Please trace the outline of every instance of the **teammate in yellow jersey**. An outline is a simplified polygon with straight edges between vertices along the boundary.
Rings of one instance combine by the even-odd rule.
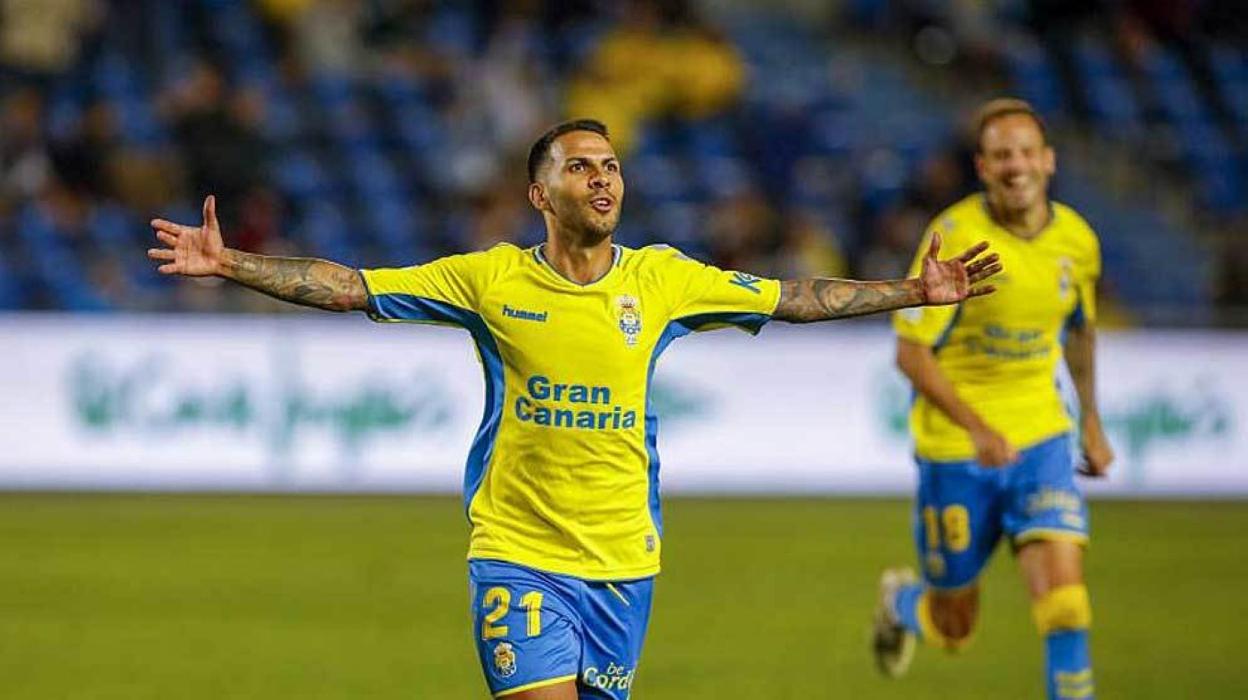
[[[988,239],[1007,271],[994,280],[998,293],[951,306],[902,310],[895,315],[898,364],[917,392],[910,419],[919,471],[914,532],[922,567],[923,583],[907,568],[885,571],[875,622],[874,648],[879,669],[893,677],[907,670],[917,639],[952,650],[965,644],[971,635],[979,609],[977,577],[1003,534],[1013,547],[1031,598],[1034,622],[1046,641],[1046,681],[1050,698],[1092,698],[1094,691],[1087,636],[1091,616],[1082,563],[1088,529],[1086,504],[1074,480],[1076,456],[1071,437],[1073,427],[1056,385],[1058,362],[1064,357],[1079,398],[1080,471],[1087,476],[1102,476],[1114,458],[1101,424],[1095,398],[1094,354],[1095,286],[1100,270],[1099,242],[1087,223],[1071,209],[1048,199],[1048,184],[1057,164],[1042,121],[1026,102],[1003,98],[983,105],[978,117],[976,167],[986,192],[964,199],[936,217],[927,234],[951,242]]]
[[[780,282],[700,264],[663,245],[633,250],[612,243],[625,188],[619,164],[602,123],[584,120],[555,125],[534,144],[529,157],[529,200],[546,222],[547,241],[527,250],[503,243],[487,251],[445,257],[416,267],[356,271],[327,261],[254,255],[223,247],[212,196],[206,199],[202,226],[185,226],[157,219],[151,223],[164,247],[148,251],[164,274],[221,276],[283,300],[335,311],[365,311],[375,320],[443,323],[463,326],[474,338],[485,376],[485,414],[467,459],[463,495],[470,524],[469,576],[478,653],[491,694],[520,700],[629,697],[645,633],[661,547],[656,417],[650,399],[650,381],[657,356],[674,339],[694,331],[732,325],[754,333],[770,319],[809,322],[931,304],[953,304],[994,290],[980,283],[1000,270],[983,243],[950,260],[938,260],[939,239],[934,239],[916,277],[879,283],[817,278]]]

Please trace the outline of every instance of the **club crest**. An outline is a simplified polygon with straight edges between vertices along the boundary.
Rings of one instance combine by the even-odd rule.
[[[637,298],[630,295],[621,295],[616,298],[616,306],[615,310],[619,328],[624,335],[626,346],[636,346],[642,328],[641,312]]]
[[[493,668],[496,675],[501,678],[508,678],[515,674],[517,670],[517,660],[515,652],[510,643],[502,642],[497,645],[493,651]]]
[[[1069,297],[1072,288],[1073,266],[1072,260],[1064,257],[1059,260],[1060,273],[1059,280],[1059,290],[1060,298],[1065,299]]]

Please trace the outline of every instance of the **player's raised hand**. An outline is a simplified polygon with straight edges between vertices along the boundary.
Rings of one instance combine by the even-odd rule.
[[[157,268],[161,274],[177,274],[189,276],[207,276],[219,274],[221,261],[225,250],[215,210],[215,196],[209,195],[203,203],[203,223],[197,227],[178,224],[161,219],[155,219],[150,222],[156,236],[166,247],[148,249],[147,254],[150,259],[163,263]]]
[[[993,293],[995,286],[979,284],[1003,270],[996,253],[980,257],[988,248],[988,242],[980,242],[954,258],[942,261],[938,258],[941,242],[940,232],[933,232],[929,249],[923,258],[920,279],[925,301],[930,305],[938,305],[958,303],[968,298]]]

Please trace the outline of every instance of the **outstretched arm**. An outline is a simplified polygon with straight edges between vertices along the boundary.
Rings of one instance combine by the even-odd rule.
[[[956,257],[945,261],[939,260],[940,234],[936,233],[924,258],[920,277],[903,280],[864,282],[840,279],[818,278],[782,282],[781,297],[772,318],[797,323],[803,323],[851,317],[915,306],[951,304],[996,291],[992,285],[974,286],[1002,271],[996,254],[979,257],[988,247],[987,243],[979,243]]]
[[[166,275],[177,274],[187,276],[217,276],[232,280],[270,296],[293,303],[333,311],[363,310],[367,308],[367,292],[357,271],[339,264],[318,259],[277,257],[245,253],[224,247],[215,211],[215,198],[209,195],[204,202],[202,225],[198,227],[186,226],[160,219],[151,222],[157,237],[166,247],[148,249],[148,257],[162,263],[157,270]]]

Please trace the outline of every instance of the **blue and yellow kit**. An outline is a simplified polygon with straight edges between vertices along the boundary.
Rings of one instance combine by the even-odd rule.
[[[932,232],[941,232],[943,250],[958,251],[985,239],[1000,257],[1004,270],[992,280],[998,291],[957,305],[920,307],[898,311],[893,318],[897,337],[934,348],[939,367],[956,387],[960,397],[1018,449],[1028,447],[1070,430],[1072,426],[1055,381],[1065,326],[1094,322],[1096,313],[1095,286],[1101,270],[1098,240],[1084,219],[1068,207],[1054,202],[1051,223],[1031,240],[1018,237],[1001,228],[990,215],[983,195],[973,195],[952,206],[934,219],[910,273],[917,275]],[[921,395],[912,406],[910,425],[919,457],[934,460],[965,460],[976,454],[968,434]]]
[[[487,251],[447,257],[414,268],[362,270],[373,319],[461,325],[473,335],[485,376],[485,413],[467,460],[463,493],[471,530],[469,554],[478,647],[491,689],[498,696],[576,677],[589,695],[626,698],[650,607],[649,578],[659,572],[662,534],[656,416],[649,395],[656,360],[671,341],[694,331],[733,326],[755,333],[769,320],[779,300],[779,282],[701,264],[664,245],[633,250],[614,245],[612,268],[599,280],[582,286],[563,277],[543,258],[541,246],[525,249],[503,243]]]
[[[615,246],[613,267],[598,281],[582,286],[565,279],[544,260],[540,246],[526,250],[504,243],[487,251],[447,257],[417,267],[363,271],[373,319],[444,323],[467,327],[475,340],[485,374],[486,410],[468,458],[463,493],[472,529],[469,558],[502,560],[581,578],[619,580],[654,575],[660,567],[659,459],[656,452],[657,420],[649,400],[650,381],[657,358],[671,341],[690,332],[731,325],[755,332],[768,321],[779,299],[779,283],[703,265],[664,245],[635,250]]]
[[[909,416],[919,474],[914,533],[928,584],[955,589],[975,580],[1003,533],[1017,546],[1034,539],[1063,539],[1085,543],[1088,529],[1086,504],[1074,481],[1073,427],[1058,388],[1057,375],[1065,329],[1096,320],[1095,285],[1101,269],[1098,240],[1086,222],[1071,208],[1053,202],[1048,226],[1031,239],[1020,238],[995,223],[983,195],[973,195],[950,207],[933,221],[911,271],[917,275],[933,231],[941,232],[943,249],[957,252],[985,239],[1001,259],[1004,271],[992,280],[997,292],[952,306],[905,309],[894,314],[894,329],[899,338],[931,347],[941,372],[951,381],[962,400],[1021,452],[1017,463],[1003,468],[986,468],[975,462],[976,451],[968,433],[922,395],[916,397]]]

